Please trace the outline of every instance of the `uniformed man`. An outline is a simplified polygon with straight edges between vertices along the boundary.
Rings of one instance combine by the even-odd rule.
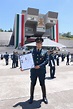
[[[69,57],[70,53],[68,52],[67,56],[67,60],[66,65],[69,65]]]
[[[63,53],[62,52],[61,59],[62,57],[62,62],[63,62],[65,57]]]
[[[59,66],[59,55],[57,51],[56,53],[56,58],[57,66]]]
[[[50,50],[49,55],[49,60],[50,72],[50,76],[53,80],[55,73],[55,62],[54,57],[53,50]]]
[[[18,52],[15,53],[16,59],[16,67],[18,67],[18,59],[19,55],[18,57]]]
[[[8,65],[9,55],[6,51],[6,54],[4,56],[6,63],[6,65]]]
[[[12,62],[12,68],[16,68],[16,55],[14,51],[13,50],[13,55],[11,56]]]
[[[43,39],[41,38],[37,38],[35,39],[36,45],[36,47],[31,51],[32,53],[35,66],[35,68],[33,68],[30,70],[31,74],[30,78],[31,76],[31,83],[30,92],[30,96],[29,103],[31,104],[33,102],[34,92],[35,85],[36,85],[37,78],[38,76],[39,80],[41,86],[43,98],[43,102],[47,104],[48,102],[47,97],[46,99],[46,95],[45,80],[46,69],[46,65],[48,62],[48,55],[46,51],[42,49],[42,45]]]

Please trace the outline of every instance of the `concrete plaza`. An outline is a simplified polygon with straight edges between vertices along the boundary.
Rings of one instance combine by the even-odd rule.
[[[9,61],[9,65],[7,66],[5,66],[5,62],[4,60],[0,60],[0,109],[73,109],[73,67],[72,63],[68,66],[67,67],[65,62],[60,62],[60,66],[56,66],[56,78],[52,79],[50,79],[49,68],[48,66],[46,67],[47,71],[45,80],[46,84],[46,88],[48,101],[48,104],[44,104],[44,102],[42,102],[42,95],[41,88],[39,84],[39,82],[37,79],[37,83],[35,89],[34,98],[34,102],[31,104],[28,103],[29,98],[30,94],[30,74],[29,70],[24,71],[20,71],[20,67],[12,69],[11,66],[11,58]]]

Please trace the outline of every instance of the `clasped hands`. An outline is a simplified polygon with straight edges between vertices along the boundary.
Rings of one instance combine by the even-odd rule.
[[[39,69],[40,67],[41,66],[37,65],[36,64],[35,69]]]

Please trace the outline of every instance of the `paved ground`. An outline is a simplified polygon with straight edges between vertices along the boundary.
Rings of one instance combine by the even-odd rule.
[[[73,67],[72,63],[68,66],[65,65],[65,62],[60,62],[60,67],[56,66],[56,78],[54,79],[50,79],[49,74],[49,68],[47,65],[47,72],[45,82],[46,80],[46,88],[47,92],[48,104],[44,104],[41,99],[42,99],[42,95],[40,86],[39,83],[38,79],[36,84],[34,96],[34,100],[33,104],[29,104],[28,101],[30,93],[30,74],[29,70],[23,71],[21,72],[19,68],[20,67],[12,69],[11,66],[11,60],[9,61],[9,65],[7,66],[5,66],[5,61],[0,60],[0,109],[39,109],[37,108],[42,109],[73,109]]]

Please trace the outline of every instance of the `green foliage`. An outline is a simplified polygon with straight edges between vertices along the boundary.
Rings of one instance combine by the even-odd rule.
[[[60,32],[61,36],[68,38],[73,38],[73,35],[71,35],[71,32],[66,32],[68,33],[61,33]]]
[[[59,33],[59,38],[62,39],[73,40],[73,35],[71,35],[71,32],[66,32],[68,33]]]
[[[11,28],[8,30],[4,30],[1,28],[0,27],[0,32],[12,32],[12,28]]]
[[[4,29],[0,28],[0,32],[3,32],[3,30]]]
[[[11,27],[8,31],[8,32],[12,32],[12,31]]]

